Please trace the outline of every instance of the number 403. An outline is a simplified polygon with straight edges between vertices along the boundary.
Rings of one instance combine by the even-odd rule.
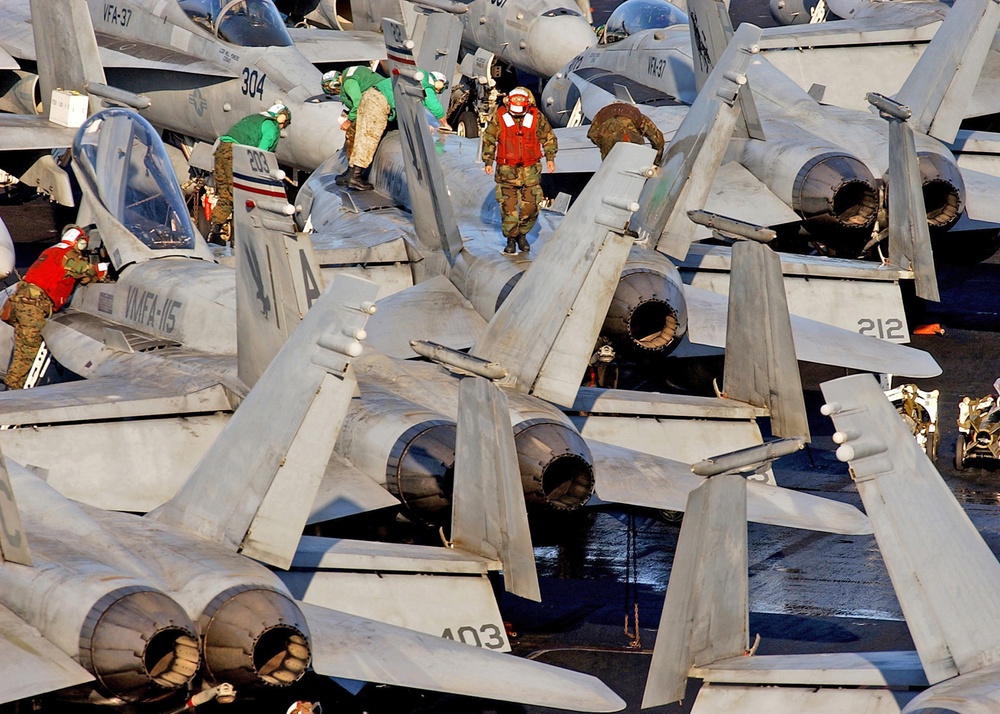
[[[494,624],[483,624],[478,630],[471,626],[460,627],[453,633],[451,628],[446,628],[442,634],[443,638],[489,649],[501,649],[504,645],[504,640],[499,627]],[[480,632],[484,637],[480,638]]]

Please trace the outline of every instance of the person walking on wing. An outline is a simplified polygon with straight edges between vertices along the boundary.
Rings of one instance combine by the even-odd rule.
[[[657,126],[634,105],[620,102],[616,102],[601,108],[594,117],[587,136],[600,150],[602,160],[606,158],[612,147],[618,142],[625,141],[642,145],[647,138],[657,153],[653,163],[659,165],[664,151],[665,141],[664,136]]]
[[[385,78],[366,66],[352,66],[342,71],[330,70],[323,75],[321,86],[326,95],[339,95],[344,110],[341,116],[340,128],[345,132],[345,155],[350,159],[353,149],[356,132],[356,124],[359,104],[363,94]],[[347,185],[351,173],[349,165],[346,170],[335,177],[335,184],[342,186]]]
[[[220,139],[214,155],[214,173],[217,201],[211,216],[211,234],[218,236],[224,241],[229,241],[231,237],[231,219],[233,208],[233,177],[232,173],[233,157],[232,144],[252,146],[265,151],[272,152],[277,148],[281,130],[291,125],[291,111],[283,103],[276,103],[264,112],[247,116],[236,123]]]
[[[365,171],[371,164],[388,122],[395,118],[395,100],[391,78],[385,78],[363,93],[358,106],[354,145],[350,158],[347,182],[348,187],[363,191],[373,189],[373,185],[366,180],[363,175]],[[447,89],[448,81],[444,74],[436,71],[428,72],[418,69],[424,91],[423,105],[439,120],[441,128],[450,131],[450,127],[445,120],[445,111],[437,96]]]
[[[540,184],[542,170],[541,161],[544,154],[547,172],[555,172],[555,157],[558,148],[557,139],[547,120],[537,109],[531,92],[522,86],[511,91],[493,115],[482,136],[482,156],[487,174],[493,174],[495,161],[496,198],[499,203],[502,221],[501,228],[507,242],[503,253],[514,254],[517,248],[527,253],[531,248],[526,237],[536,223],[540,202],[545,198]]]
[[[48,319],[66,305],[77,283],[87,284],[103,277],[108,270],[106,262],[95,266],[81,254],[88,246],[89,238],[82,228],[70,226],[64,230],[60,243],[44,250],[30,267],[9,299],[9,316],[3,318],[14,327],[14,343],[12,359],[4,381],[9,389],[21,389],[43,341],[41,332]]]

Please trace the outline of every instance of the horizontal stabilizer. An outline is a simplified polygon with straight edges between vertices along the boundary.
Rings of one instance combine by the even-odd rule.
[[[646,176],[643,171],[651,167],[655,152],[648,147],[622,142],[614,147],[524,275],[495,314],[470,354],[502,364],[512,376],[512,388],[569,407],[573,402],[633,242],[624,231]]]
[[[0,563],[11,562],[29,566],[33,566],[26,535],[18,508],[16,504],[15,497],[6,465],[6,460],[0,454]]]
[[[309,28],[288,28],[288,32],[298,50],[313,64],[349,63],[353,64],[386,59],[385,39],[381,33],[364,31],[340,31],[334,34],[324,30]]]
[[[793,315],[791,319],[796,353],[799,360],[873,372],[895,374],[918,378],[934,377],[941,373],[941,369],[930,353],[866,336],[812,320]],[[689,323],[688,337],[692,343],[725,348],[726,318],[728,311],[728,303],[725,296],[689,286],[685,286]]]
[[[692,472],[689,465],[629,449],[591,440],[587,440],[595,461],[596,491],[601,500],[657,509],[683,511],[686,507],[688,494],[705,480]],[[747,490],[747,517],[750,521],[833,533],[864,534],[872,532],[866,516],[853,506],[783,488],[750,481]]]
[[[299,603],[314,638],[313,669],[322,675],[505,701],[583,712],[614,712],[625,708],[625,702],[599,680],[591,676],[472,646],[304,603]]]
[[[748,602],[747,482],[741,475],[725,474],[711,478],[689,494],[683,522],[679,536],[642,703],[643,708],[662,705],[681,700],[685,694],[689,669],[696,664],[704,664],[744,654],[748,649],[749,618]]]
[[[331,456],[306,523],[312,524],[381,509],[399,506],[400,502],[383,487],[357,468],[336,451]]]
[[[0,704],[26,699],[58,690],[94,681],[94,677],[76,662],[40,635],[38,631],[5,607],[0,606],[0,659],[3,663],[3,676],[0,680]]]
[[[1000,663],[1000,574],[1000,564],[948,487],[871,375],[855,375],[821,384],[826,403],[822,412],[832,417],[836,428],[837,457],[848,463],[873,527],[874,533],[929,682],[933,683]]]
[[[38,0],[30,0],[31,21],[42,102],[46,110],[50,109],[51,92],[56,89],[85,93],[88,83],[107,84],[98,46],[87,2],[83,0],[65,0],[55,4]],[[91,108],[96,110],[97,99],[91,97]]]
[[[378,287],[366,280],[345,274],[338,275],[297,327],[174,499],[147,516],[234,548],[243,545],[244,552],[251,551],[253,557],[287,568],[313,502],[356,385],[349,363],[362,352],[359,341]],[[219,474],[227,474],[227,489],[218,489]]]

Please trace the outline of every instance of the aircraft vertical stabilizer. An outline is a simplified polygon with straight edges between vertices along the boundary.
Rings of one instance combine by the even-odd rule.
[[[7,562],[18,563],[32,567],[33,563],[19,511],[16,504],[10,479],[7,469],[5,459],[0,454],[0,563]]]
[[[631,225],[641,239],[655,242],[658,250],[679,259],[686,257],[690,243],[694,240],[697,227],[687,218],[686,210],[703,208],[708,197],[740,113],[737,98],[746,92],[745,73],[757,50],[761,29],[744,23],[738,31],[713,72],[704,90],[700,92],[668,147],[658,176],[646,184],[639,199],[640,208]]]
[[[723,474],[712,477],[689,494],[683,523],[679,536],[642,703],[643,708],[666,704],[683,699],[690,667],[745,654],[748,646],[748,547],[746,494],[747,485],[743,475]]]
[[[726,342],[724,389],[726,397],[769,409],[772,433],[784,437],[801,436],[809,440],[809,429],[780,260],[768,247],[752,241],[742,241],[733,246]]]
[[[1000,565],[976,528],[875,381],[870,375],[859,374],[830,381],[820,385],[827,403],[821,410],[835,421],[838,459],[848,462],[929,683],[933,684],[958,675],[1000,665]]]
[[[634,240],[624,233],[647,173],[635,167],[651,167],[655,152],[648,147],[622,142],[614,147],[521,279],[494,315],[470,353],[501,364],[511,376],[511,387],[567,407],[572,405]]]
[[[384,16],[381,27],[385,40],[390,70],[406,70],[441,71],[451,81],[458,65],[458,54],[462,39],[463,25],[456,15],[448,11],[432,9],[426,10],[420,8],[412,19],[412,27],[407,31],[408,25]],[[447,108],[450,97],[450,88],[438,96],[443,106]]]
[[[927,212],[922,187],[922,180],[913,131],[908,122],[909,110],[889,100],[871,95],[883,116],[888,122],[889,153],[888,186],[888,247],[890,260],[905,269],[914,271],[916,295],[927,300],[940,301],[934,259],[930,241],[930,231],[926,218]]]
[[[238,376],[247,387],[252,387],[296,327],[301,319],[323,292],[324,284],[310,236],[297,233],[291,215],[294,209],[288,202],[282,183],[283,175],[273,154],[242,145],[233,145],[234,236],[237,278],[236,285],[238,363]]]
[[[946,143],[954,141],[991,48],[1000,20],[1000,5],[994,0],[963,0],[951,6],[946,17],[895,97],[896,101],[912,109],[914,130],[931,135]]]
[[[364,279],[339,274],[301,322],[219,436],[199,462],[191,476],[173,499],[147,516],[234,548],[241,546],[245,554],[279,567],[289,566],[356,386],[350,361],[361,353],[365,322],[373,310],[378,286]]]
[[[62,0],[58,3],[42,0],[30,0],[32,27],[37,62],[42,102],[47,113],[52,91],[58,88],[86,93],[85,86],[89,83],[105,84],[106,80],[87,3],[83,0]],[[97,110],[96,99],[91,99],[91,110]]]
[[[425,109],[422,104],[423,86],[406,71],[394,76],[393,83],[396,100],[397,121],[402,138],[401,145],[410,197],[410,203],[416,236],[429,251],[443,250],[450,264],[454,264],[457,255],[464,247],[440,163],[435,154],[434,145],[428,130]],[[387,30],[390,21],[386,20]]]
[[[502,390],[484,378],[474,377],[461,380],[459,394],[455,472],[452,500],[451,542],[455,547],[489,558],[498,558],[502,561],[506,589],[516,595],[537,601],[541,599],[522,485],[507,399]]]

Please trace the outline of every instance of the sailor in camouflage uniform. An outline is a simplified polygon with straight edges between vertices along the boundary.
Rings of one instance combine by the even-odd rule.
[[[531,249],[526,237],[536,223],[540,202],[545,198],[540,184],[542,170],[541,161],[544,154],[548,173],[556,171],[554,159],[558,148],[556,137],[545,117],[536,109],[531,91],[518,86],[508,94],[503,104],[497,108],[483,134],[482,155],[487,175],[494,173],[494,159],[496,163],[496,197],[500,206],[502,232],[507,240],[503,253],[512,254],[516,252],[515,245],[524,253]]]
[[[4,319],[15,328],[13,356],[4,381],[9,389],[21,389],[43,341],[41,332],[50,316],[65,306],[77,282],[87,284],[105,276],[108,264],[93,265],[81,254],[88,244],[87,234],[77,226],[70,226],[65,231],[60,243],[45,250],[31,266],[9,300],[9,313],[4,310]]]
[[[615,144],[622,141],[641,144],[647,139],[656,151],[655,164],[659,166],[664,150],[665,141],[662,133],[653,122],[634,105],[617,102],[604,107],[595,115],[587,135],[592,142],[600,148],[602,161]]]

